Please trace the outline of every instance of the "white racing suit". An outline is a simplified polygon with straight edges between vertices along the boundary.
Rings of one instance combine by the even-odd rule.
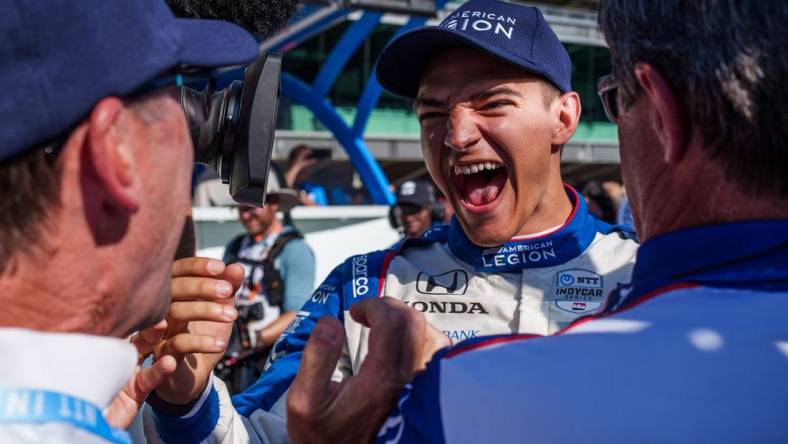
[[[253,386],[230,400],[222,383],[215,379],[206,389],[201,399],[186,409],[173,409],[160,405],[147,411],[146,430],[149,439],[184,442],[246,442],[287,442],[284,418],[286,390],[297,372],[303,348],[318,319],[331,315],[344,323],[347,337],[344,351],[334,375],[335,381],[357,372],[367,351],[368,330],[350,318],[349,307],[358,300],[385,295],[399,299],[424,314],[430,323],[445,333],[454,343],[486,335],[517,333],[546,335],[553,334],[579,317],[597,314],[604,309],[607,296],[612,290],[629,282],[636,255],[637,244],[631,231],[599,221],[588,213],[584,200],[573,189],[566,187],[575,209],[564,225],[542,235],[516,238],[499,247],[482,248],[472,244],[455,219],[450,226],[435,227],[419,239],[407,239],[392,249],[352,257],[336,268],[313,294],[275,345],[265,373]]]

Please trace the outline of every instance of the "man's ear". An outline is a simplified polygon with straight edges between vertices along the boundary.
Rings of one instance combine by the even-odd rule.
[[[126,107],[121,100],[113,97],[103,99],[96,104],[88,119],[87,148],[88,161],[98,181],[114,205],[130,213],[136,212],[139,206],[139,199],[137,187],[135,165],[132,147],[124,133],[119,127],[122,113]]]
[[[653,111],[653,128],[663,148],[664,159],[665,163],[675,163],[681,160],[686,151],[689,138],[689,126],[682,108],[676,96],[667,81],[655,67],[646,63],[637,63],[634,72],[636,78],[645,92],[645,97],[651,102]]]
[[[560,96],[556,100],[558,108],[557,123],[553,131],[551,139],[551,144],[555,146],[561,146],[568,142],[574,134],[577,128],[581,111],[581,107],[579,95],[575,91],[570,91]]]

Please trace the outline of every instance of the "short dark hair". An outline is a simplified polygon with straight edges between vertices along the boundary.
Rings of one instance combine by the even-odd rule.
[[[546,80],[542,79],[543,98],[543,102],[545,107],[549,107],[555,99],[562,95],[559,89],[554,85]]]
[[[629,107],[643,92],[634,75],[634,65],[639,62],[646,62],[656,67],[666,79],[684,107],[688,119],[699,128],[711,158],[722,162],[727,176],[743,190],[752,193],[765,193],[785,198],[788,194],[788,125],[784,108],[788,101],[788,90],[784,83],[788,76],[788,58],[783,55],[788,35],[788,4],[783,0],[603,0],[600,5],[599,23],[611,50],[614,76],[621,82],[619,93],[623,107]]]
[[[14,158],[0,163],[0,274],[4,273],[13,258],[20,253],[30,253],[36,248],[46,245],[46,231],[49,211],[60,206],[60,185],[62,169],[58,160],[52,152],[54,147],[51,142],[34,147]]]

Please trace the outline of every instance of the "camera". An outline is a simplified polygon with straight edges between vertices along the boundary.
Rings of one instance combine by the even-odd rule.
[[[243,81],[234,80],[226,88],[216,91],[210,81],[202,92],[185,86],[180,88],[180,102],[186,116],[194,146],[195,162],[209,165],[215,169],[223,182],[229,184],[229,190],[233,199],[240,204],[256,207],[263,206],[272,152],[280,90],[281,54],[264,53],[246,67]]]

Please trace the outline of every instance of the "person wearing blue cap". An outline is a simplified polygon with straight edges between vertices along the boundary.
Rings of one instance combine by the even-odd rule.
[[[399,185],[396,192],[396,203],[389,211],[389,219],[391,226],[397,229],[403,238],[419,237],[430,228],[436,224],[444,224],[445,210],[436,200],[433,186],[427,180],[408,180]]]
[[[264,375],[253,385],[229,401],[221,385],[197,378],[191,384],[204,389],[185,412],[167,412],[160,408],[154,421],[163,440],[189,435],[189,440],[223,440],[242,435],[275,442],[284,439],[284,410],[289,386],[299,368],[304,345],[320,317],[341,319],[347,336],[334,376],[337,381],[359,372],[374,341],[360,316],[361,302],[387,295],[424,314],[432,326],[454,343],[484,335],[508,333],[547,335],[556,333],[576,319],[603,311],[608,292],[629,281],[637,247],[632,232],[594,219],[575,190],[563,184],[560,175],[560,149],[573,136],[580,115],[579,95],[571,90],[571,62],[566,51],[537,8],[508,2],[471,0],[449,14],[440,25],[420,28],[397,37],[384,49],[377,66],[378,80],[390,92],[414,98],[422,132],[422,151],[432,179],[448,198],[456,214],[450,226],[435,227],[419,238],[408,239],[389,250],[354,256],[338,266],[314,293],[276,343]],[[398,356],[392,347],[389,358]]]
[[[0,104],[0,290],[3,309],[0,313],[0,442],[130,442],[125,429],[147,394],[179,365],[175,357],[188,352],[222,352],[224,339],[206,334],[181,334],[167,345],[170,355],[164,354],[150,368],[136,372],[140,359],[164,333],[161,321],[170,309],[171,266],[183,228],[190,212],[190,180],[194,157],[190,131],[175,86],[150,87],[159,76],[184,68],[207,68],[248,63],[259,55],[256,39],[238,26],[220,21],[176,19],[162,0],[0,0],[0,84],[5,89]],[[219,301],[188,305],[191,313],[176,313],[186,306],[172,306],[173,319],[232,320],[235,311],[225,312]],[[241,270],[216,262],[213,275],[235,282]],[[133,342],[122,339],[142,329]],[[230,287],[223,297],[233,295]]]
[[[385,344],[405,361],[366,366],[337,386],[329,378],[342,347],[343,325],[329,317],[320,321],[301,356],[304,363],[290,389],[287,414],[291,435],[296,443],[317,442],[352,436],[355,442],[402,443],[621,443],[644,442],[675,443],[778,443],[788,438],[788,193],[788,130],[782,108],[788,100],[788,64],[779,49],[787,39],[788,4],[783,1],[701,0],[601,0],[599,22],[611,51],[613,73],[599,80],[598,89],[609,118],[618,125],[623,172],[639,236],[643,239],[631,282],[610,294],[606,312],[581,320],[554,336],[500,335],[471,341],[439,351],[420,373],[411,378],[400,374],[426,357],[418,339],[400,332],[420,332],[424,321],[386,300],[370,301],[370,338],[400,337]],[[382,363],[388,351],[371,345],[365,362]],[[404,387],[399,399],[388,399],[383,392]],[[365,390],[378,392],[372,400],[364,396]],[[391,407],[389,418],[375,415]]]

